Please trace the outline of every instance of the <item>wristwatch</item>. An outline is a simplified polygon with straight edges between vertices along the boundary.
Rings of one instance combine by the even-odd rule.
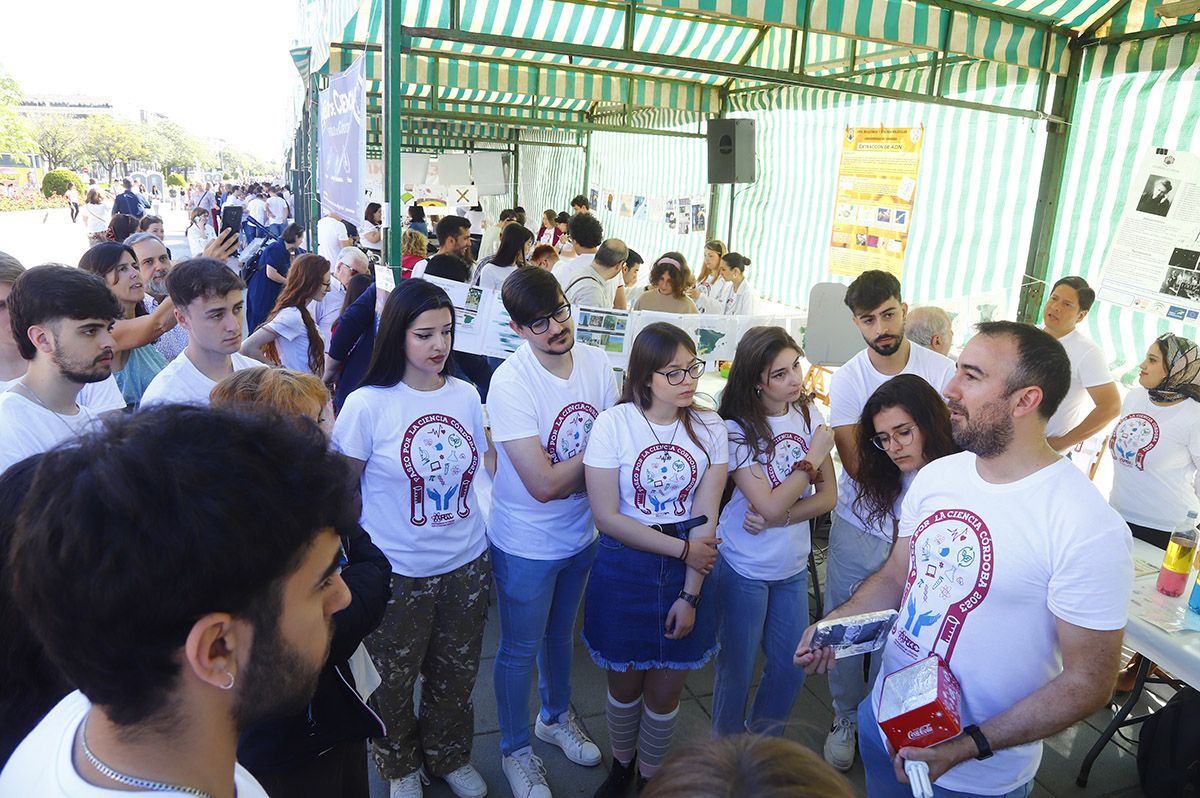
[[[682,599],[690,605],[694,609],[698,608],[701,596],[688,593],[684,590],[681,590],[678,595],[678,599]]]
[[[989,742],[977,725],[972,724],[963,729],[963,733],[969,736],[974,740],[979,752],[975,759],[980,760],[986,760],[994,755]]]

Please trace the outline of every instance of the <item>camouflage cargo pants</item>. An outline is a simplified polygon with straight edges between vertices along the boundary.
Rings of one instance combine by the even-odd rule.
[[[449,573],[433,577],[417,578],[393,574],[393,596],[381,625],[365,641],[382,681],[370,702],[387,726],[388,737],[372,739],[373,756],[383,778],[401,779],[424,765],[436,776],[445,775],[469,763],[474,729],[474,713],[471,695],[477,674],[489,597],[491,574],[490,555],[486,550],[479,558]],[[418,675],[424,676],[419,717],[414,717],[413,694]]]

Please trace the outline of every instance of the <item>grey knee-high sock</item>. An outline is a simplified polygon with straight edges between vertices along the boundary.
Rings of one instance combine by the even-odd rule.
[[[633,758],[638,745],[639,723],[643,710],[641,697],[630,703],[619,703],[609,692],[607,700],[606,715],[613,758],[627,766]]]
[[[652,778],[666,757],[675,728],[678,711],[677,707],[668,714],[659,714],[645,708],[642,713],[638,743],[639,762],[638,766],[640,774],[645,778]]]

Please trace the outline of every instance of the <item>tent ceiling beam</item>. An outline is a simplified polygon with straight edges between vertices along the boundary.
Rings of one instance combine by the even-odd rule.
[[[520,38],[434,28],[401,28],[401,37],[436,39],[515,49],[532,49],[544,52],[684,70],[722,77],[841,92],[885,99],[930,103],[1034,119],[1053,119],[1042,111],[993,105],[941,98],[925,94],[791,73],[781,70],[661,55],[652,53],[541,40],[536,42]]]
[[[1132,41],[1180,35],[1200,31],[1200,20],[1189,23],[1156,29],[1138,31],[1119,35],[1096,38],[1086,41],[1080,42],[1079,47],[1082,48],[1100,45],[1116,45]]]
[[[1109,8],[1098,18],[1087,27],[1080,35],[1079,40],[1085,42],[1094,37],[1097,32],[1115,16],[1122,10],[1126,8],[1131,4],[1132,0],[1115,0]]]
[[[705,139],[706,135],[702,133],[696,133],[590,122],[557,121],[534,119],[518,119],[503,116],[474,114],[436,110],[414,110],[407,114],[407,118],[418,119],[471,122],[496,125],[513,128],[539,128],[601,132],[626,133],[682,138]]]

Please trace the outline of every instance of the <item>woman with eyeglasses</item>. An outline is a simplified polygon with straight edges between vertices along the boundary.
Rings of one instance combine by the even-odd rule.
[[[801,348],[783,328],[762,326],[749,329],[739,342],[719,411],[729,431],[732,495],[721,515],[717,535],[724,541],[709,591],[716,595],[719,646],[713,702],[712,735],[759,734],[782,735],[804,680],[804,672],[793,664],[793,654],[809,622],[807,568],[811,548],[810,519],[832,510],[836,503],[836,478],[830,456],[834,438],[810,395],[805,394]],[[765,658],[762,678],[747,717],[747,704],[760,648]]]
[[[600,537],[598,553],[586,591],[583,639],[595,663],[608,671],[607,719],[613,759],[610,775],[595,794],[599,798],[624,795],[637,770],[639,787],[654,775],[664,758],[674,731],[680,696],[689,671],[703,667],[716,652],[714,603],[701,600],[702,586],[716,559],[716,523],[729,454],[727,430],[718,415],[695,404],[694,395],[704,368],[691,338],[682,330],[664,322],[646,326],[634,341],[620,403],[598,415],[584,457],[587,492]]]
[[[943,397],[921,377],[913,374],[901,374],[882,384],[866,402],[858,424],[859,473],[856,478],[859,486],[859,494],[854,506],[855,511],[873,527],[892,528],[894,537],[901,502],[917,471],[933,460],[961,451],[952,436],[949,412]]]
[[[491,561],[474,483],[489,453],[479,394],[472,386],[451,376],[455,308],[444,290],[425,279],[401,281],[390,294],[382,311],[372,361],[360,387],[348,396],[334,425],[333,442],[359,478],[362,509],[361,524],[387,556],[393,573],[393,599],[367,647],[384,681],[372,698],[387,727],[387,736],[373,739],[374,760],[392,795],[420,796],[426,769],[447,781],[457,796],[484,796],[488,788],[470,762],[474,728],[471,695],[477,675],[490,590]],[[414,716],[414,689],[419,675],[425,676],[418,717]]]
[[[330,290],[331,274],[328,260],[316,254],[305,254],[295,259],[288,271],[286,282],[267,320],[242,343],[241,353],[269,365],[280,365],[291,370],[322,376],[324,367],[325,343],[308,307],[309,303],[322,300]]]

